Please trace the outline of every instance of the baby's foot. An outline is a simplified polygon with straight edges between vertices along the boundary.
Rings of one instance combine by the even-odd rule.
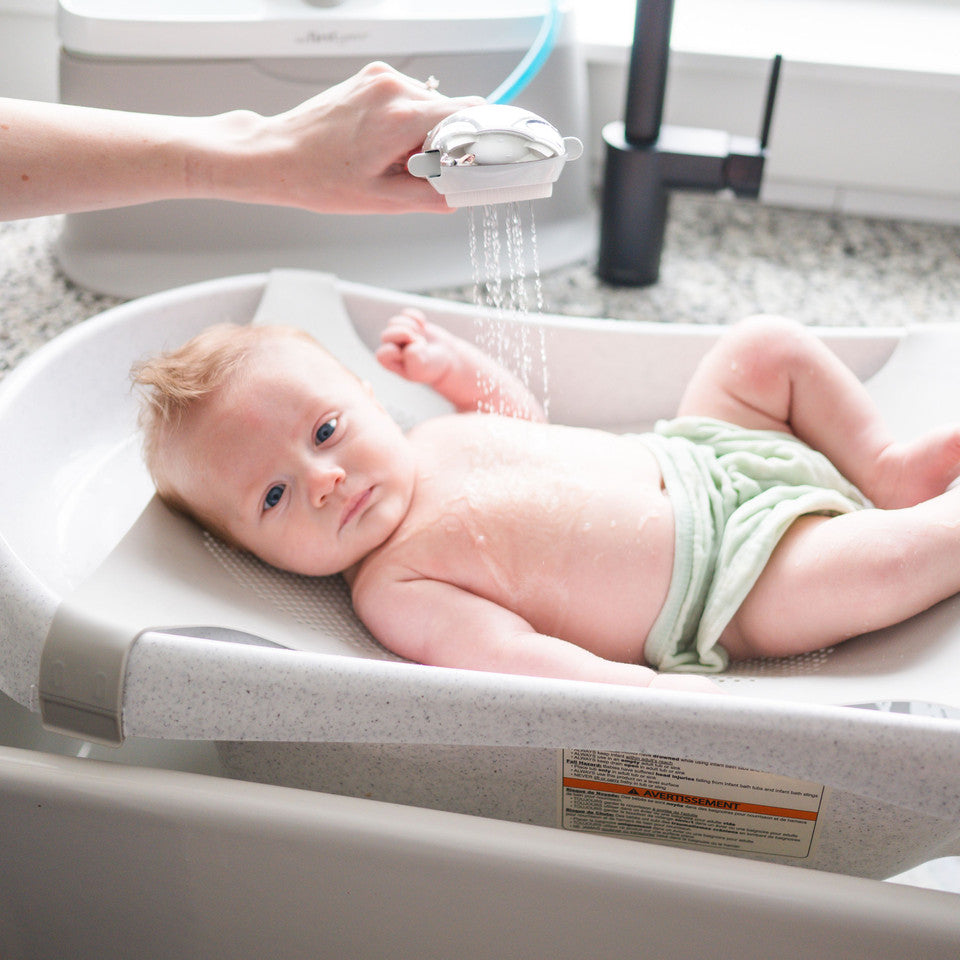
[[[960,426],[953,425],[934,429],[914,440],[889,444],[879,456],[874,482],[869,490],[863,490],[876,506],[889,509],[911,506],[942,494],[960,474]]]

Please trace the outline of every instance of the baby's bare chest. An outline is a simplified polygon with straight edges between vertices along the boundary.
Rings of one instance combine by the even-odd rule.
[[[478,445],[468,432],[456,444],[450,435],[442,435],[423,452],[421,476],[407,522],[387,548],[395,562],[419,576],[442,580],[501,604],[526,618],[536,629],[596,648],[592,633],[630,628],[633,634],[663,602],[673,564],[673,518],[654,457],[639,441],[562,428],[545,428],[545,436],[537,430],[495,430]]]

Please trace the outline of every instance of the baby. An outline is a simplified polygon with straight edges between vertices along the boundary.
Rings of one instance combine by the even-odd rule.
[[[716,689],[700,673],[721,671],[731,658],[776,657],[811,651],[903,620],[960,590],[960,488],[949,488],[960,471],[960,427],[939,428],[909,443],[893,442],[862,385],[823,343],[802,327],[776,318],[754,318],[728,330],[699,365],[681,401],[677,419],[659,424],[653,433],[632,436],[545,423],[535,398],[480,351],[409,309],[388,323],[377,355],[382,365],[406,378],[431,385],[460,412],[423,422],[404,434],[364,384],[303,332],[277,327],[213,327],[177,351],[140,365],[134,377],[144,391],[145,456],[161,497],[224,539],[283,569],[307,575],[344,574],[359,617],[385,646],[408,659],[432,665],[646,686]],[[478,404],[491,402],[515,416],[476,413]],[[495,379],[501,396],[482,395]]]

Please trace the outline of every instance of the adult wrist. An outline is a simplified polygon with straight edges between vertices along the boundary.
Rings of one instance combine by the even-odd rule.
[[[232,200],[242,202],[266,202],[262,195],[267,176],[265,171],[263,142],[265,135],[265,119],[252,111],[238,110],[214,116],[186,119],[184,167],[184,187],[187,198]]]

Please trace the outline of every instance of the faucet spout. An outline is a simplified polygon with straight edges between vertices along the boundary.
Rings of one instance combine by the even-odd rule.
[[[649,2],[637,1],[633,44],[630,57],[624,124],[626,141],[634,146],[645,146],[656,142],[660,132],[668,66],[674,0],[656,0]]]
[[[674,0],[637,0],[634,40],[630,59],[625,118],[603,127],[606,157],[602,199],[598,273],[601,279],[614,284],[641,286],[657,282],[671,189],[710,191],[732,190],[739,197],[759,196],[781,61],[779,54],[774,60],[768,88],[761,138],[734,136],[722,131],[661,125],[669,55]]]

